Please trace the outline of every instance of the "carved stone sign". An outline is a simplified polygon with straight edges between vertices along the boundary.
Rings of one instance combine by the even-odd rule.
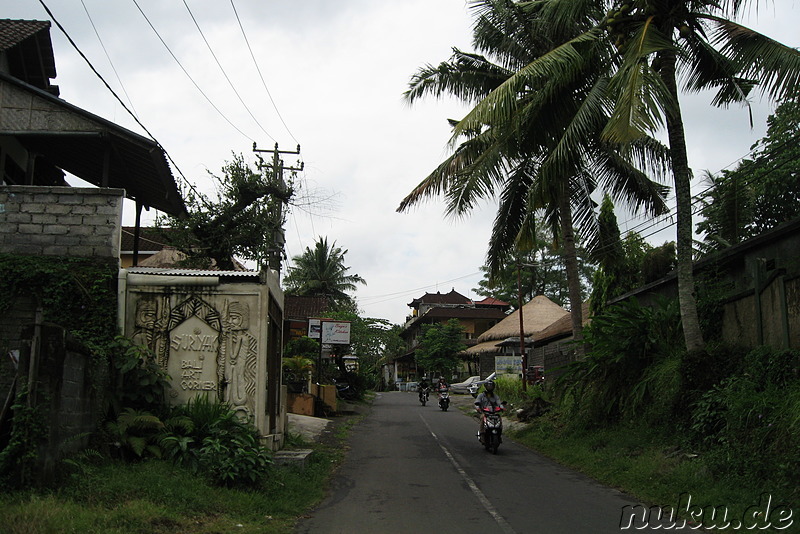
[[[217,396],[218,385],[217,364],[217,357],[219,345],[219,333],[198,317],[194,316],[189,318],[171,330],[167,371],[172,378],[173,390],[177,393],[176,400],[184,403],[196,396],[197,392],[207,392],[213,396]]]

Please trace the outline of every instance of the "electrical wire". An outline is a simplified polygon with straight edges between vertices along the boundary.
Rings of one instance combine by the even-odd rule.
[[[137,114],[131,98],[128,94],[118,72],[115,67],[93,20],[85,4],[84,0],[81,0],[81,3],[97,38],[111,67],[119,84],[129,103],[134,114]]]
[[[56,25],[76,51],[87,64],[92,71],[120,104],[123,108],[133,119],[147,134],[153,142],[155,142],[159,149],[162,150],[177,172],[185,185],[196,193],[201,198],[203,198],[196,189],[194,185],[187,179],[171,156],[161,144],[157,141],[153,135],[139,119],[127,106],[115,91],[111,87],[101,74],[97,70],[71,37],[63,26],[57,19],[43,0],[38,0],[51,19]]]
[[[258,126],[271,140],[276,141],[276,139],[268,132],[263,127],[244,101],[227,74],[205,36],[187,2],[183,0],[183,3],[202,38],[220,70],[235,94],[252,119],[253,119]]]
[[[231,5],[244,39],[249,52],[267,95],[281,122],[286,129],[286,130],[295,142],[299,145],[300,143],[293,134],[284,120],[268,88],[251,47],[233,0],[231,0]]]
[[[255,140],[240,129],[218,108],[192,77],[178,59],[161,36],[145,13],[139,5],[137,0],[132,0],[148,24],[166,49],[184,73],[199,92],[219,115],[232,127],[243,136],[253,143]]]

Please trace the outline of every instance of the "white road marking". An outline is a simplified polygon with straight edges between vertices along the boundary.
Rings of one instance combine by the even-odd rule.
[[[448,449],[444,446],[423,416],[419,414],[426,427],[444,453],[467,484],[479,501],[505,534],[517,534],[513,529],[499,513],[494,507],[485,495],[477,486],[473,480],[460,465]]]

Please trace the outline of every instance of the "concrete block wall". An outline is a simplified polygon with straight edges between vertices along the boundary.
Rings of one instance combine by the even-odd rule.
[[[23,186],[0,186],[0,253],[29,255],[119,258],[123,199],[125,194],[123,189]]]

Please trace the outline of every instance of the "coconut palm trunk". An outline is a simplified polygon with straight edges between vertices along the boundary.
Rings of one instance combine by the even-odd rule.
[[[698,316],[693,268],[692,237],[693,233],[691,201],[691,173],[688,162],[684,125],[680,108],[676,75],[676,56],[674,52],[668,52],[663,55],[663,64],[660,74],[665,85],[674,100],[672,104],[667,110],[665,119],[668,135],[676,198],[677,275],[678,289],[678,296],[686,349],[691,352],[703,349],[704,343]]]
[[[566,194],[562,194],[559,203],[560,217],[564,251],[563,256],[567,278],[571,320],[573,330],[573,339],[578,342],[576,346],[576,359],[580,359],[583,354],[581,342],[583,338],[582,331],[582,302],[579,269],[571,209]]]

